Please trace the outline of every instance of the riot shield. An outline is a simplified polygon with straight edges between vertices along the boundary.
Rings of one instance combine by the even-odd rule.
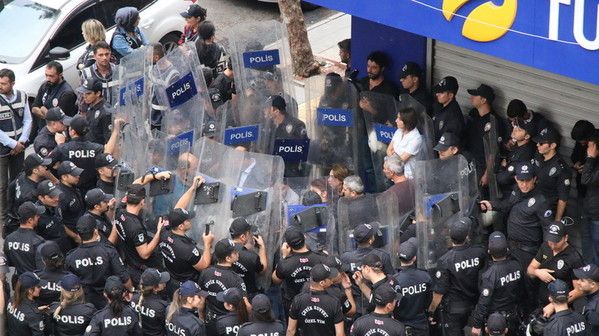
[[[357,129],[356,125],[357,111],[357,91],[351,83],[338,77],[322,76],[317,76],[306,79],[305,88],[306,101],[305,103],[307,135],[311,139],[308,160],[314,167],[314,175],[327,175],[334,164],[340,164],[346,166],[352,171],[356,171],[357,149]]]
[[[367,134],[368,147],[372,166],[372,171],[365,171],[366,178],[365,185],[374,185],[377,191],[382,191],[387,189],[387,180],[383,172],[383,165],[386,154],[387,147],[391,140],[395,131],[395,121],[397,114],[397,108],[395,99],[392,96],[374,92],[365,91],[360,93],[359,105],[361,109]],[[368,180],[374,178],[374,182]]]
[[[403,94],[399,96],[397,107],[398,112],[405,108],[413,108],[418,116],[418,123],[417,127],[423,139],[423,144],[418,159],[427,160],[431,160],[435,158],[435,154],[433,148],[435,144],[434,141],[434,129],[432,120],[425,110],[427,109],[409,94]]]
[[[445,160],[438,160],[417,161],[415,173],[415,193],[416,205],[415,209],[416,223],[416,233],[418,241],[418,253],[417,257],[418,267],[429,270],[435,268],[438,260],[448,249],[451,245],[448,230],[448,223],[461,217],[470,217],[476,206],[477,192],[476,169],[468,163],[463,156],[459,155]]]
[[[115,177],[115,199],[120,199],[125,195],[127,188],[132,182],[146,171],[147,167],[143,166],[143,163],[146,162],[148,148],[147,144],[152,140],[152,135],[147,127],[143,124],[131,123],[127,123],[123,128],[121,134],[121,139],[119,142],[119,162],[112,172]]]
[[[119,66],[119,80],[120,84],[119,93],[119,111],[113,116],[122,118],[127,122],[131,124],[144,125],[149,125],[149,116],[150,100],[151,96],[147,93],[150,92],[149,74],[152,68],[152,56],[153,50],[151,47],[143,46],[140,48],[136,49],[130,54],[121,59]]]
[[[327,228],[327,239],[330,243],[330,248],[340,255],[348,251],[355,249],[357,245],[353,237],[353,231],[355,227],[361,224],[375,222],[379,223],[380,227],[380,231],[379,235],[375,240],[374,247],[382,249],[388,252],[391,257],[392,263],[395,268],[399,266],[397,258],[399,250],[400,237],[399,224],[403,218],[410,214],[399,214],[397,196],[393,193],[380,193],[378,194],[364,194],[354,198],[343,197],[339,199],[337,207],[337,218],[336,225],[332,228]]]

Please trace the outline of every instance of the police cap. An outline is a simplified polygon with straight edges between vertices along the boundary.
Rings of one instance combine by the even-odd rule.
[[[34,216],[43,214],[45,212],[45,208],[42,206],[35,205],[35,204],[29,201],[28,201],[20,205],[18,209],[18,215],[22,223],[29,219],[34,217]]]

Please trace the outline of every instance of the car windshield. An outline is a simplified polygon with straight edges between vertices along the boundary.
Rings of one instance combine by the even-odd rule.
[[[42,39],[48,32],[58,17],[59,11],[28,0],[15,0],[4,6],[0,13],[0,36],[2,36],[2,43],[0,43],[0,62],[5,63],[21,63],[38,47]]]

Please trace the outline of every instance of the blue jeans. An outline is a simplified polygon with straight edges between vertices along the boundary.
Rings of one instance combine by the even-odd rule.
[[[593,257],[593,262],[595,265],[599,265],[599,220],[590,220],[589,223],[590,227],[589,229],[591,236],[592,244],[591,248],[591,252]]]

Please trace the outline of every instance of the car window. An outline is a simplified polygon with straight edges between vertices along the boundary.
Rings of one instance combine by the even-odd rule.
[[[81,10],[75,15],[70,17],[54,35],[50,42],[50,49],[58,46],[71,50],[85,41],[82,34],[81,27],[83,22],[96,16],[96,5],[91,5]]]
[[[117,10],[123,7],[134,7],[140,10],[146,7],[157,0],[106,0],[102,2],[103,16],[103,24],[108,28],[114,26],[115,24],[114,18]]]

